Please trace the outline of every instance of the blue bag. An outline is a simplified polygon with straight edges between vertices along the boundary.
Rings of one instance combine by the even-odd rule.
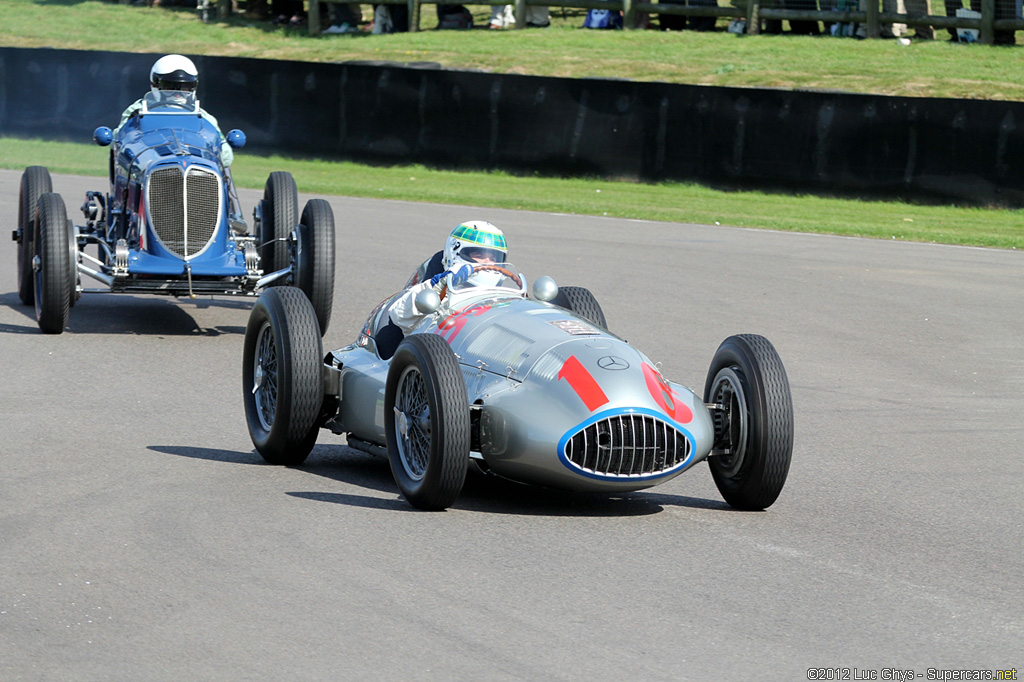
[[[584,28],[601,29],[622,29],[622,15],[620,11],[616,11],[597,9],[592,9],[587,12],[583,25]]]

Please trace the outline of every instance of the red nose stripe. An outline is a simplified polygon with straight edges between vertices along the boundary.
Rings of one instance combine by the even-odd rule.
[[[558,379],[565,379],[583,401],[589,410],[592,411],[609,402],[607,397],[596,381],[575,356],[571,356],[563,365],[558,374]]]
[[[664,378],[655,369],[644,363],[642,367],[647,386],[652,396],[665,413],[680,423],[689,423],[693,417],[691,410],[684,404],[678,401],[678,397]]]

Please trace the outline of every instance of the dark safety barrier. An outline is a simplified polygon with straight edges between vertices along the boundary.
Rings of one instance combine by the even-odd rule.
[[[891,97],[836,93],[706,87],[600,79],[573,79],[481,73],[382,63],[303,63],[219,57],[195,57],[201,75],[199,93],[204,108],[218,118],[222,129],[243,128],[254,150],[391,164],[415,163],[455,169],[496,169],[552,175],[581,175],[656,181],[693,181],[715,186],[1024,206],[1024,137],[1016,131],[1017,121],[1024,123],[1024,103]],[[0,48],[0,135],[87,141],[96,125],[116,126],[122,109],[146,91],[149,69],[158,55],[39,49]]]

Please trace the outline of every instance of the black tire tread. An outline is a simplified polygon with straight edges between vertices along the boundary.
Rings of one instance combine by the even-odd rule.
[[[34,276],[31,265],[34,254],[33,246],[35,213],[38,200],[42,194],[52,192],[52,180],[47,168],[40,166],[28,166],[22,174],[19,195],[18,218],[18,227],[21,231],[22,238],[18,248],[18,297],[24,305],[34,305]]]
[[[596,326],[608,330],[607,322],[602,309],[595,297],[590,290],[584,287],[572,286],[559,287],[558,293],[553,303],[562,307],[585,319]]]
[[[34,297],[37,321],[41,330],[48,334],[61,334],[67,324],[70,310],[73,284],[69,250],[68,220],[65,204],[58,193],[43,193],[39,199],[36,212],[34,241],[36,254],[40,257],[40,276],[35,285]]]
[[[289,259],[288,253],[289,245],[286,239],[291,231],[298,223],[298,210],[297,187],[292,175],[285,171],[273,171],[268,177],[264,192],[264,212],[261,218],[260,239],[265,245],[261,250],[264,274],[281,269],[287,266]]]
[[[714,377],[723,366],[739,364],[747,383],[746,389],[751,406],[750,441],[743,468],[735,479],[726,478],[709,459],[715,482],[727,503],[738,509],[759,510],[769,507],[776,501],[787,479],[792,457],[794,423],[792,399],[788,378],[782,361],[775,348],[765,337],[752,334],[741,334],[727,338],[716,353],[705,387],[705,401],[709,400]]]
[[[303,241],[312,249],[311,268],[305,268],[299,279],[298,285],[306,294],[313,305],[319,324],[321,333],[325,334],[329,325],[333,307],[335,272],[335,248],[336,238],[334,214],[329,202],[323,199],[316,198],[307,201],[301,216],[300,223],[308,238]]]
[[[304,293],[295,287],[272,287],[262,294],[251,312],[245,336],[243,356],[243,394],[250,435],[257,450],[265,460],[273,464],[290,465],[302,464],[314,446],[319,429],[317,422],[322,404],[322,342],[315,313]],[[256,412],[255,399],[251,392],[253,364],[259,330],[266,320],[270,320],[277,352],[278,370],[277,401],[273,423],[269,431],[263,428]]]
[[[418,485],[412,485],[406,478],[394,446],[389,440],[389,452],[393,473],[402,493],[413,506],[425,510],[443,510],[454,503],[462,489],[468,468],[470,437],[469,407],[465,384],[459,364],[448,343],[441,337],[430,334],[416,334],[405,338],[392,360],[392,371],[396,376],[409,359],[415,359],[427,385],[432,418],[431,441],[432,456],[426,473]],[[386,415],[393,414],[394,390],[392,377],[390,373],[385,407]],[[389,421],[389,432],[393,427]]]

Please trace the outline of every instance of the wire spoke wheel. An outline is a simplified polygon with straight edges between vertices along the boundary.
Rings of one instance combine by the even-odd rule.
[[[319,430],[319,420],[323,399],[322,366],[322,343],[318,324],[313,308],[304,294],[295,287],[271,287],[262,294],[250,314],[243,346],[242,375],[243,399],[248,429],[256,450],[267,461],[274,464],[297,465],[304,461],[314,446]]]
[[[403,467],[410,478],[416,481],[421,481],[428,467],[431,434],[429,405],[427,401],[426,388],[422,375],[415,367],[407,367],[399,379],[395,407],[395,437]]]
[[[468,397],[461,369],[454,353],[444,339],[434,334],[412,334],[402,342],[391,359],[385,393],[385,435],[392,472],[401,493],[411,505],[424,510],[442,510],[453,504],[462,488],[469,462],[470,430]]]
[[[263,324],[259,331],[257,339],[252,391],[255,396],[256,411],[261,424],[265,429],[269,430],[273,424],[277,401],[277,349],[274,341],[272,328],[269,321]]]

